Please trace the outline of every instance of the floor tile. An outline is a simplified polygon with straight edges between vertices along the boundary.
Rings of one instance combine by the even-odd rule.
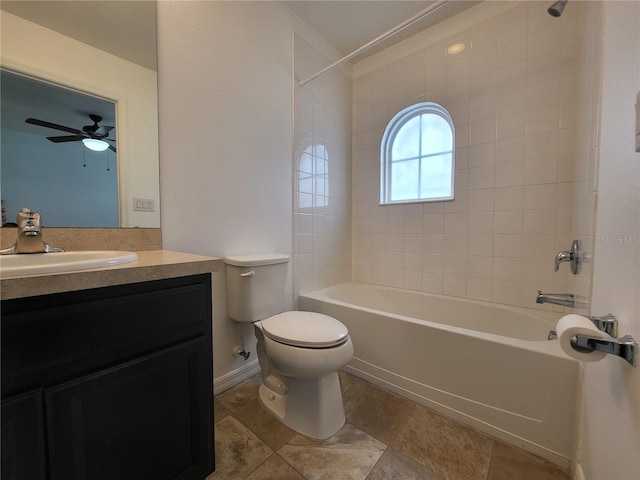
[[[206,479],[209,480],[242,480],[274,453],[274,452],[253,433],[230,414],[215,425],[215,445],[216,471]]]
[[[389,392],[383,390],[367,382],[358,382],[349,389],[344,395],[344,407],[347,421],[386,444],[390,442],[393,436],[407,419],[415,407],[415,403]]]
[[[265,443],[274,450],[278,449],[294,436],[296,432],[285,425],[270,413],[263,407],[258,399],[254,399],[234,412],[234,416],[250,429]]]
[[[287,463],[277,454],[273,454],[269,459],[262,464],[251,474],[245,480],[305,480],[296,470]]]
[[[391,448],[387,449],[365,480],[444,480],[442,477],[424,467],[418,463]]]
[[[390,446],[409,457],[448,480],[486,480],[493,444],[493,440],[480,432],[436,413],[421,405],[417,405],[412,414],[393,439]]]
[[[343,394],[348,391],[351,387],[357,383],[363,381],[352,375],[343,371],[338,371],[341,388]]]
[[[527,452],[490,438],[480,432],[441,415],[425,407],[385,391],[364,380],[340,371],[340,380],[348,423],[336,434],[327,440],[319,441],[296,433],[281,423],[261,406],[258,399],[258,389],[261,379],[258,374],[214,398],[214,407],[217,471],[206,480],[484,480],[569,480],[568,476],[558,467]]]
[[[345,424],[343,428],[333,436],[323,441],[317,440],[298,434],[277,451],[279,455],[303,475],[306,480],[364,480],[372,469],[385,450],[385,445],[364,432],[349,424]]]
[[[230,414],[230,413],[218,399],[216,396],[214,399],[214,423],[216,423],[220,421]]]
[[[486,480],[509,480],[513,479],[524,480],[569,480],[570,477],[558,467],[530,453],[503,443],[496,441],[494,447],[488,476]]]
[[[261,381],[261,376],[257,374],[228,390],[220,394],[216,397],[226,408],[232,412],[253,400],[258,398],[258,391]]]

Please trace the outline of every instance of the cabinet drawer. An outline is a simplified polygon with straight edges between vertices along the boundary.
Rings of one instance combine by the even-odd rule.
[[[2,398],[41,386],[49,386],[201,336],[211,336],[211,285],[210,274],[186,277],[6,301],[2,302]]]

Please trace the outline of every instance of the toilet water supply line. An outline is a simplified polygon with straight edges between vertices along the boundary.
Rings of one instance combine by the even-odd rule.
[[[246,362],[248,359],[251,353],[246,351],[243,340],[242,333],[240,330],[240,325],[238,324],[237,326],[238,332],[240,339],[240,346],[235,346],[232,351],[233,357],[237,358],[238,356],[242,356]]]
[[[398,25],[379,36],[337,61],[308,78],[299,82],[299,86],[302,86],[323,74],[334,69],[358,55],[384,41],[408,27],[425,18],[450,2],[452,0],[439,0]]]

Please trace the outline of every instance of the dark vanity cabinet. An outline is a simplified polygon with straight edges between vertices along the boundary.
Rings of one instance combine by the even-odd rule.
[[[2,480],[127,480],[204,479],[214,468],[211,279],[209,274],[197,275],[72,292],[2,301],[1,361],[2,381],[1,424]]]

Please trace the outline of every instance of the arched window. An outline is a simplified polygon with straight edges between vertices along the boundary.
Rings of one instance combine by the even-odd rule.
[[[448,111],[437,103],[427,102],[413,105],[404,109],[394,116],[386,127],[381,143],[381,171],[380,204],[386,204],[435,201],[450,200],[454,198],[455,145],[455,135],[453,121]]]

